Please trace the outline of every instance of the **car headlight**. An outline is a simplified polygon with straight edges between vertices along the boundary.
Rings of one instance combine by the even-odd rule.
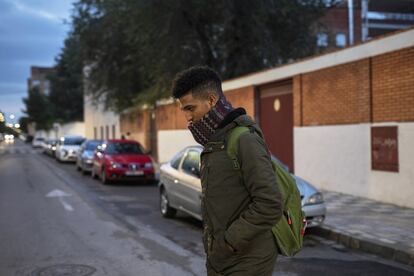
[[[309,205],[320,204],[324,202],[323,197],[324,196],[320,193],[316,193],[314,194],[307,199],[306,200],[304,204],[305,205]]]
[[[153,166],[152,162],[147,162],[146,164],[145,162],[144,168],[148,169],[153,168]]]
[[[115,169],[122,168],[122,164],[115,162],[111,161],[110,164],[111,168]]]

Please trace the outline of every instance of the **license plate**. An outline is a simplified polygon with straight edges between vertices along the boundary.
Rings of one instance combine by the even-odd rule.
[[[139,176],[144,175],[144,172],[140,170],[136,171],[127,171],[126,170],[125,175],[130,176]]]

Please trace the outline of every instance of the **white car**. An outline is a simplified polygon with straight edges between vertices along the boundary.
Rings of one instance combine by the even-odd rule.
[[[32,146],[35,148],[39,148],[43,146],[42,145],[45,140],[45,138],[41,137],[35,137],[32,142]]]
[[[79,150],[81,145],[85,139],[85,138],[81,136],[77,136],[69,135],[68,136],[64,136],[59,139],[57,145],[56,144],[55,156],[56,160],[60,162],[75,162],[77,158],[77,153]]]

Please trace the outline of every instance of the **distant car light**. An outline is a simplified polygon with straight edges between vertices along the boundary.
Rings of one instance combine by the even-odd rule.
[[[151,162],[147,162],[146,164],[145,162],[144,168],[151,169],[149,168],[153,168],[153,163]]]

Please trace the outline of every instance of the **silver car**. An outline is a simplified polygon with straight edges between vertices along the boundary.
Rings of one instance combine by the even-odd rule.
[[[97,147],[102,144],[102,140],[85,140],[80,147],[79,152],[78,150],[76,162],[77,170],[80,171],[85,174],[92,171],[94,153]]]
[[[168,162],[163,164],[160,168],[160,179],[159,183],[160,201],[160,208],[161,212],[164,217],[173,217],[176,213],[178,209],[202,221],[201,210],[201,196],[200,165],[200,155],[203,149],[201,146],[192,146],[184,149],[178,153]],[[322,194],[312,185],[299,177],[293,175],[301,195],[302,203],[302,208],[305,213],[308,224],[308,227],[318,226],[324,221],[326,213],[326,206],[324,202]]]

